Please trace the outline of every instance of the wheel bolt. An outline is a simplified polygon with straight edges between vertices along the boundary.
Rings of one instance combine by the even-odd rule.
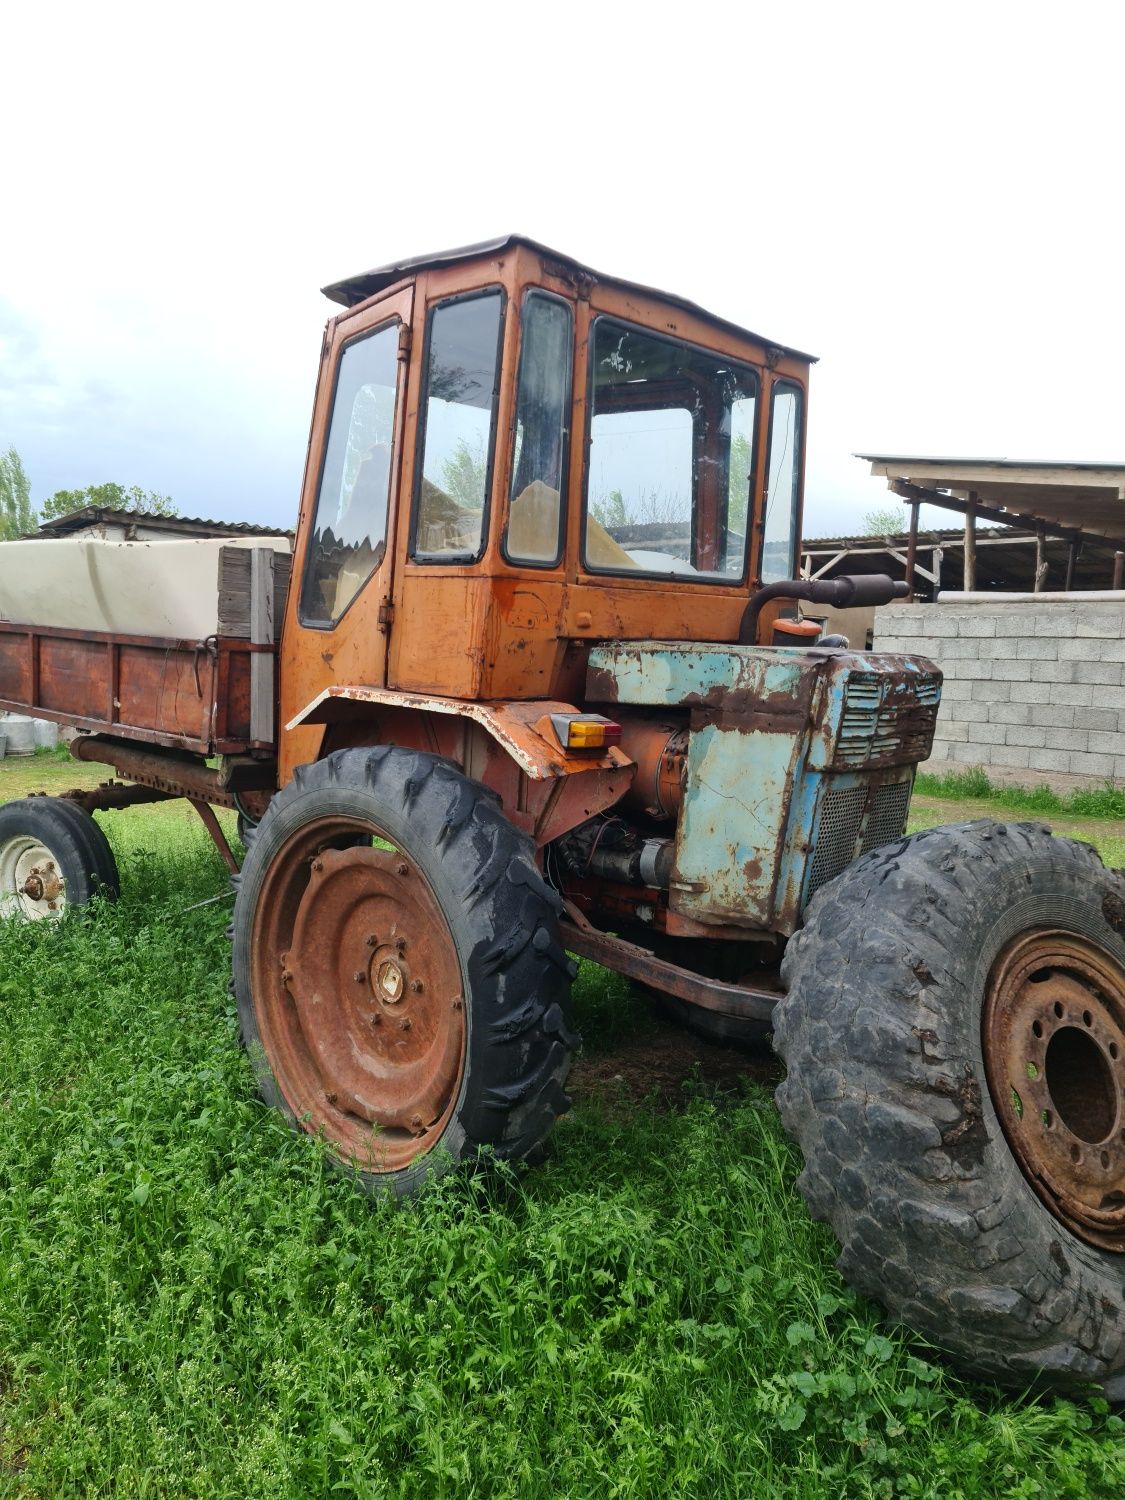
[[[319,859],[314,859],[312,863],[312,868],[314,872],[319,873],[323,871],[323,862]]]
[[[400,861],[396,866],[396,874],[400,876],[406,876],[409,872],[409,867],[406,862]]]
[[[421,993],[424,987],[423,982],[419,979],[411,979],[409,986],[410,990],[414,993]]]
[[[411,1127],[415,1132],[419,1134],[423,1133],[425,1128],[423,1119],[418,1113],[411,1117]]]
[[[463,1007],[463,998],[460,996],[454,996],[451,1003],[453,1010],[461,1010]]]
[[[376,1012],[370,1016],[370,1024],[373,1026],[377,1026],[381,1024],[381,1016]]]
[[[375,934],[370,934],[366,939],[366,947],[374,949],[377,945],[377,938]]]
[[[338,1095],[334,1092],[326,1092],[324,1097],[329,1106],[335,1107]]]
[[[401,955],[404,951],[406,946],[405,940],[398,936],[394,941],[393,945],[397,953]]]
[[[409,1017],[401,1019],[400,1026],[403,1031],[409,1031],[412,1027],[412,1022]]]
[[[363,983],[367,977],[366,971],[360,970],[356,970],[353,974],[353,980],[358,983]]]

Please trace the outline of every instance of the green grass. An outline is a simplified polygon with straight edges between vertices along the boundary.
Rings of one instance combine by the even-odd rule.
[[[328,1166],[318,1142],[294,1135],[257,1101],[227,988],[226,908],[185,909],[224,888],[225,872],[199,826],[172,807],[134,809],[105,819],[123,871],[123,901],[88,920],[0,928],[0,1461],[0,1495],[557,1497],[653,1496],[1113,1496],[1125,1488],[1125,1426],[1102,1405],[1007,1395],[960,1380],[914,1340],[881,1326],[876,1309],[850,1295],[835,1271],[831,1234],[809,1220],[792,1186],[798,1164],[763,1090],[714,1099],[697,1089],[680,1112],[582,1102],[556,1130],[546,1162],[519,1180],[446,1181],[405,1211],[368,1201]],[[621,981],[586,965],[575,990],[580,1023],[592,1048],[611,1048],[619,1031]]]
[[[1077,788],[1060,795],[1045,784],[1033,787],[993,785],[982,767],[971,767],[962,772],[950,772],[938,775],[923,772],[917,776],[916,791],[919,795],[948,800],[983,800],[996,807],[1019,812],[1051,814],[1090,818],[1125,819],[1125,786],[1109,783],[1101,787]]]

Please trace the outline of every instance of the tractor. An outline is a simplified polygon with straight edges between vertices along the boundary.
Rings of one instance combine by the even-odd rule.
[[[404,1197],[461,1162],[534,1156],[564,1110],[576,1036],[568,998],[580,956],[629,977],[686,1024],[735,1045],[770,1037],[787,1070],[776,1095],[783,1123],[803,1154],[800,1192],[838,1238],[843,1276],[980,1378],[1125,1393],[1125,882],[1089,849],[1033,824],[985,820],[905,834],[916,768],[930,753],[942,676],[929,660],[853,649],[801,610],[888,605],[906,589],[880,574],[819,581],[798,576],[810,356],[718,319],[687,300],[604,275],[518,236],[381,267],[324,289],[342,309],[325,331],[289,585],[276,634],[245,656],[213,644],[209,729],[168,736],[153,709],[143,728],[48,701],[50,635],[23,690],[0,654],[0,699],[79,725],[76,753],[119,769],[102,799],[0,811],[0,872],[27,905],[108,882],[107,852],[79,817],[143,794],[239,807],[248,848],[236,885],[232,968],[243,1037],[265,1098],[370,1189]],[[240,730],[234,687],[274,652],[277,733]]]

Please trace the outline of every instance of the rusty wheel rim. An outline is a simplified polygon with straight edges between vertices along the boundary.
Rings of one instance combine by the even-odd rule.
[[[454,939],[432,889],[414,861],[391,846],[380,829],[354,819],[336,818],[305,827],[277,853],[264,877],[253,928],[251,974],[256,1018],[265,1058],[287,1105],[304,1129],[325,1135],[338,1154],[365,1171],[385,1173],[401,1170],[434,1146],[448,1123],[457,1102],[464,1066],[466,1031],[459,962]]]
[[[1055,1217],[1076,1236],[1101,1248],[1125,1254],[1125,974],[1110,954],[1077,934],[1051,930],[1024,934],[1002,950],[990,975],[983,1020],[983,1044],[989,1088],[1002,1130],[1026,1179]]]

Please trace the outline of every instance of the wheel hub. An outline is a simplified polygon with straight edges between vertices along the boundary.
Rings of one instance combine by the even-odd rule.
[[[23,916],[34,920],[60,916],[65,906],[65,885],[51,851],[31,835],[20,835],[7,839],[0,848],[0,916]]]
[[[1027,1180],[1054,1215],[1077,1236],[1102,1248],[1125,1254],[1125,974],[1109,954],[1078,934],[1041,930],[1018,938],[999,955],[990,977],[983,1018],[983,1043],[989,1088],[1003,1131]]]
[[[401,1168],[437,1142],[454,1107],[460,1086],[466,1037],[458,954],[443,912],[421,872],[398,851],[365,845],[334,849],[322,845],[309,858],[283,851],[274,861],[261,897],[266,926],[260,983],[262,1038],[273,1072],[293,1113],[310,1129],[321,1131],[364,1170],[390,1172]]]

